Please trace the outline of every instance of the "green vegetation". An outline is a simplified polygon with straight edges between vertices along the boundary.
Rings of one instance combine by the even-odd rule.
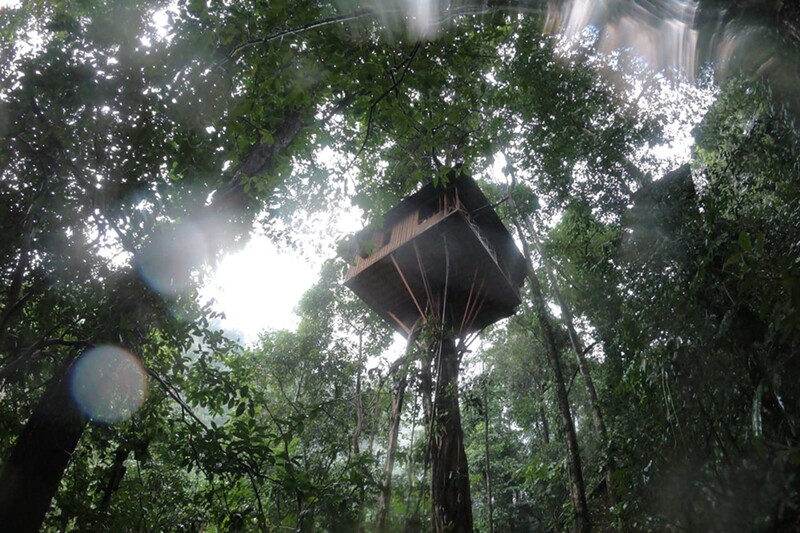
[[[422,183],[462,167],[479,179],[509,229],[518,233],[531,266],[518,314],[491,328],[463,355],[459,395],[476,531],[796,531],[800,526],[800,149],[796,127],[765,81],[741,77],[703,90],[648,70],[628,52],[601,55],[588,37],[570,49],[543,32],[542,2],[464,7],[426,33],[407,28],[401,1],[374,13],[344,1],[63,1],[26,3],[0,11],[0,524],[14,531],[367,531],[377,524],[387,531],[431,531],[430,468],[430,424],[430,355],[412,350],[400,362],[388,358],[392,331],[340,284],[348,265],[343,257],[327,258],[317,282],[302,298],[297,331],[265,330],[254,345],[241,346],[224,335],[216,309],[198,296],[205,277],[224,254],[242,248],[255,224],[292,245],[303,217],[349,198],[371,223]],[[670,128],[695,133],[690,162],[658,157],[653,147],[670,141]],[[90,351],[107,365],[77,379],[78,362]],[[96,389],[104,402],[102,412],[75,401]],[[387,445],[392,414],[400,417],[396,450]],[[394,471],[388,493],[383,463],[393,450]]]

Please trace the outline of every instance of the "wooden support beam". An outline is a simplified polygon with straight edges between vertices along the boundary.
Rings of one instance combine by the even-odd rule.
[[[468,349],[474,341],[478,336],[480,332],[473,332],[463,338],[463,345],[465,349]]]
[[[420,255],[416,240],[413,240],[412,242],[418,264],[423,282],[424,287],[428,301],[429,306],[432,306],[433,300],[433,296],[430,289],[430,285],[427,279],[427,274],[421,259],[421,255]]]
[[[476,268],[471,284],[470,289],[461,322],[460,327],[458,331],[459,335],[463,334],[466,319],[470,306],[477,276],[478,272]]]
[[[408,328],[395,314],[390,311],[387,311],[388,314],[406,333],[409,337],[411,334],[411,329]]]
[[[427,322],[425,315],[418,301],[405,277],[393,253],[389,255],[398,273],[414,303],[418,310],[420,317],[424,323],[428,323]]]
[[[477,311],[482,294],[483,288],[485,284],[485,277],[482,277],[482,283],[468,305],[465,308],[464,312],[465,314],[462,321],[462,327],[461,331],[468,331],[474,321],[477,314]],[[484,298],[480,303],[482,305]]]
[[[469,330],[472,326],[479,313],[483,306],[486,300],[486,297],[481,298],[482,291],[485,284],[485,278],[484,278],[473,303],[473,308],[469,312],[470,315],[466,322],[466,330]]]

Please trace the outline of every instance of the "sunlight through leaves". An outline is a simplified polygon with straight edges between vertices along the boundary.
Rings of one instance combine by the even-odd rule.
[[[200,228],[190,223],[174,224],[161,230],[139,256],[138,263],[139,272],[151,288],[163,295],[174,296],[191,288],[193,273],[206,262],[208,249],[206,236]]]

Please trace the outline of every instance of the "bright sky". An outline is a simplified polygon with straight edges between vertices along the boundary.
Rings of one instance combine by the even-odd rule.
[[[265,329],[294,329],[300,321],[293,311],[303,293],[315,282],[319,265],[315,265],[296,253],[278,250],[268,238],[262,235],[254,235],[244,250],[225,257],[204,290],[205,295],[217,301],[216,309],[225,313],[226,319],[222,324],[227,328],[243,332],[246,343],[255,340],[259,332]]]
[[[227,329],[242,333],[244,342],[250,343],[256,340],[259,333],[266,329],[295,329],[299,322],[299,318],[294,311],[301,297],[316,281],[323,262],[333,256],[337,239],[361,229],[362,224],[360,210],[343,206],[332,206],[331,212],[318,217],[307,234],[294,235],[301,242],[313,243],[305,253],[277,246],[267,237],[255,231],[245,249],[225,257],[205,286],[203,292],[203,299],[214,298],[218,304],[214,308],[227,316],[221,325]]]

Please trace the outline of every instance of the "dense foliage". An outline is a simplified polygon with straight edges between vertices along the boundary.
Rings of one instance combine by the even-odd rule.
[[[310,213],[353,202],[371,223],[423,181],[444,182],[455,167],[476,176],[524,247],[531,268],[522,304],[514,317],[489,329],[464,355],[459,391],[476,531],[642,530],[647,531],[793,531],[800,527],[800,147],[794,124],[765,81],[739,77],[720,86],[689,84],[650,70],[627,51],[599,54],[591,31],[569,45],[546,33],[543,2],[460,4],[428,26],[398,1],[370,11],[356,3],[307,1],[111,2],[76,1],[26,3],[0,12],[0,408],[0,517],[22,530],[77,531],[289,531],[430,530],[430,433],[424,349],[395,354],[390,329],[341,285],[347,265],[344,257],[328,258],[297,310],[301,322],[295,331],[266,329],[254,344],[243,347],[224,335],[213,303],[201,301],[199,288],[219,257],[242,246],[255,223],[291,245]],[[662,152],[677,132],[692,130],[695,143],[689,161]],[[88,354],[124,354],[76,385]],[[100,408],[80,401],[95,388],[103,394]],[[388,435],[393,413],[400,417],[397,447]],[[582,517],[575,491],[582,491],[589,515]]]

